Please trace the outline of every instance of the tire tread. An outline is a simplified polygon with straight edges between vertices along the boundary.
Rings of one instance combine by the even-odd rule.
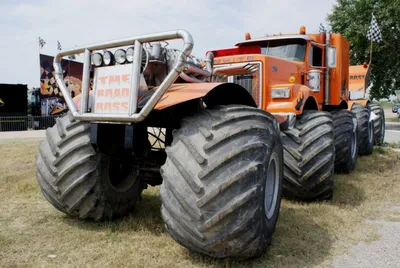
[[[244,259],[256,256],[265,251],[272,234],[264,232],[261,225],[257,226],[260,221],[259,213],[261,208],[260,195],[260,167],[263,162],[265,150],[272,150],[270,143],[276,138],[280,143],[279,131],[275,126],[274,118],[266,112],[255,108],[236,106],[228,106],[202,111],[196,115],[182,120],[180,129],[173,132],[174,136],[172,144],[167,150],[167,160],[160,170],[165,182],[161,185],[160,196],[162,203],[161,211],[168,233],[179,243],[190,250],[216,258],[228,257],[238,259]],[[250,126],[251,131],[244,130]],[[272,141],[266,142],[266,137]],[[250,229],[246,228],[251,225]]]
[[[315,111],[304,111],[298,120],[297,119],[293,129],[283,131],[282,135],[284,151],[284,160],[285,166],[284,173],[283,192],[285,197],[302,201],[313,201],[329,199],[333,194],[333,165],[335,157],[332,116],[329,112]]]

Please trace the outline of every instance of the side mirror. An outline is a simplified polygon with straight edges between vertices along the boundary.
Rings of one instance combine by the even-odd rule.
[[[328,48],[327,46],[327,67],[330,68],[336,68],[336,58],[337,54],[336,52],[336,48],[334,47],[329,46]]]

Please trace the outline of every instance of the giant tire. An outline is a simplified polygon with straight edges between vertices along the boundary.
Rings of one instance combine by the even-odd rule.
[[[338,110],[332,112],[333,120],[335,151],[335,173],[349,173],[355,169],[358,152],[358,142],[357,123],[357,119],[355,115],[351,111],[345,110]]]
[[[95,150],[90,142],[90,123],[76,121],[69,113],[57,120],[54,126],[46,130],[46,139],[40,142],[39,149],[39,154],[36,160],[37,174],[37,179],[44,197],[56,208],[65,214],[82,219],[92,219],[96,220],[111,219],[123,216],[133,209],[142,191],[141,181],[130,174],[125,180],[121,180],[122,185],[113,185],[109,176],[110,170],[113,166],[110,157]],[[113,175],[113,183],[115,179]]]
[[[163,183],[160,190],[160,197],[162,201],[162,215],[168,232],[178,243],[192,251],[217,258],[247,259],[257,257],[265,252],[274,232],[279,213],[283,172],[283,153],[279,129],[275,119],[267,112],[254,108],[238,105],[230,105],[202,111],[197,115],[184,119],[180,129],[173,132],[173,144],[167,148],[167,160],[162,169]]]
[[[372,154],[374,142],[374,137],[373,122],[369,121],[370,115],[370,108],[356,103],[357,104],[353,104],[351,111],[356,115],[358,123],[359,145],[358,151],[359,155],[367,155]]]
[[[376,145],[382,145],[384,141],[385,133],[385,116],[384,109],[378,104],[370,104],[368,105],[373,113],[378,117],[374,121],[374,140]]]
[[[309,202],[310,201],[330,200],[333,196],[334,180],[333,176],[335,155],[333,125],[332,115],[328,112],[316,111],[304,111],[295,122],[294,128],[282,132],[282,136],[284,151],[284,161],[285,165],[284,172],[283,193],[286,198]]]

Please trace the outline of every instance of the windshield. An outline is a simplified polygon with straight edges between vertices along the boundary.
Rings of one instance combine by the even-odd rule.
[[[306,45],[306,41],[301,39],[293,39],[289,40],[287,39],[285,40],[275,40],[267,41],[261,44],[260,43],[261,49],[261,53],[267,55],[284,59],[292,61],[305,61]]]

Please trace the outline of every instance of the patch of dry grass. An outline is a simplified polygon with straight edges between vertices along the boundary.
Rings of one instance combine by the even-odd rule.
[[[400,118],[395,117],[393,118],[385,118],[385,121],[388,122],[392,122],[399,123],[400,122]]]
[[[395,149],[400,149],[400,142],[397,142],[387,143],[386,142],[381,146],[388,147]]]
[[[392,109],[392,108],[394,104],[395,103],[389,102],[380,102],[376,104],[382,105],[381,106],[385,109]]]
[[[335,176],[335,194],[333,202],[308,204],[295,203],[284,200],[276,232],[270,249],[264,257],[251,261],[239,263],[227,260],[215,260],[191,253],[171,239],[165,231],[159,208],[158,188],[151,188],[145,191],[144,198],[138,205],[136,211],[127,217],[118,221],[97,223],[72,219],[57,211],[45,201],[41,194],[35,178],[34,160],[37,153],[38,142],[27,141],[25,142],[11,142],[0,144],[2,156],[0,163],[0,267],[54,267],[58,266],[71,267],[259,267],[320,267],[330,266],[332,257],[345,252],[349,246],[359,241],[372,241],[377,239],[376,226],[367,224],[365,219],[370,218],[380,212],[386,217],[397,219],[398,215],[393,215],[380,209],[386,204],[400,204],[400,185],[398,181],[400,174],[400,154],[385,148],[376,148],[372,156],[358,158],[357,170],[349,175]],[[52,254],[57,256],[54,258],[47,257]]]

